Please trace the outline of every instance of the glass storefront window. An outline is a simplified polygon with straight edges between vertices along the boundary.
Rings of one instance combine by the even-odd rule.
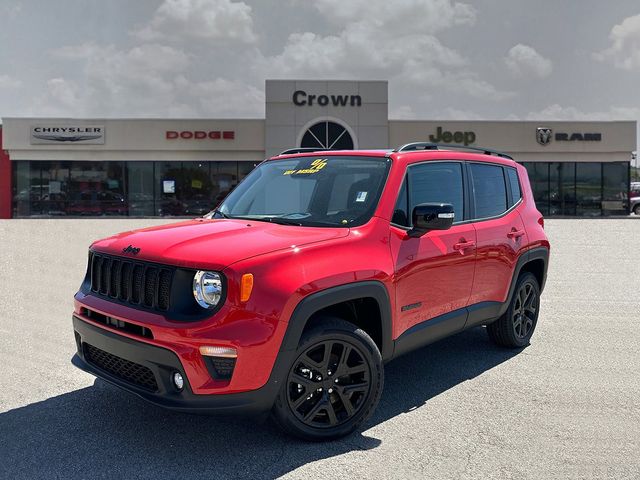
[[[114,161],[14,161],[13,176],[13,211],[15,217],[44,216],[103,216],[107,215],[130,216],[201,216],[216,207],[255,166],[255,162],[226,161],[194,162],[171,161],[167,162],[137,161],[118,162]],[[628,211],[629,162],[525,162],[538,209],[546,216],[575,216],[626,215]]]
[[[184,215],[186,205],[179,200],[179,188],[182,184],[182,177],[181,162],[156,162],[155,167],[155,183],[156,187],[155,192],[155,209],[156,215],[163,216],[179,216]]]
[[[576,213],[575,182],[575,162],[553,162],[549,164],[549,178],[550,182],[549,195],[549,215],[574,216]]]
[[[141,161],[115,162],[69,161],[15,161],[13,171],[13,208],[15,217],[44,216],[103,216],[107,215],[132,216],[202,216],[217,206],[224,198],[255,166],[255,162],[220,161],[212,162],[183,162],[179,161],[163,162]]]
[[[629,184],[629,164],[624,162],[615,162],[611,163],[602,163],[602,172],[603,186],[602,191],[603,195],[602,204],[603,215],[625,215],[629,213],[628,196]]]
[[[14,174],[13,191],[13,217],[25,217],[31,215],[31,205],[34,195],[31,189],[30,162],[26,161],[15,162],[13,170]]]
[[[182,162],[182,184],[179,189],[180,195],[180,199],[185,205],[184,214],[190,216],[203,216],[214,208],[213,202],[214,192],[210,174],[211,162]]]
[[[602,164],[599,162],[576,162],[576,215],[581,216],[600,216],[602,213],[601,207],[602,197]]]
[[[155,216],[154,205],[154,162],[136,162],[127,162],[127,192],[128,214],[131,216]]]
[[[127,206],[125,199],[124,184],[124,167],[123,162],[63,162],[68,174],[68,181],[66,215],[81,216],[128,215]]]

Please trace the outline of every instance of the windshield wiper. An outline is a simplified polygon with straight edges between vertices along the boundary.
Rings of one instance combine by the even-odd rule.
[[[299,220],[290,219],[281,217],[268,217],[267,219],[269,222],[284,225],[288,225],[303,226],[303,222],[302,224]]]

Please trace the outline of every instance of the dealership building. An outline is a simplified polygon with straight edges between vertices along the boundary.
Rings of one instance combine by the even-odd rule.
[[[547,216],[595,216],[627,214],[631,152],[636,149],[636,121],[573,122],[555,121],[497,121],[395,120],[388,118],[388,85],[386,81],[314,81],[268,80],[265,86],[265,119],[124,119],[4,118],[0,135],[0,218],[119,215],[124,216],[193,216],[205,214],[218,202],[263,159],[294,147],[352,149],[385,149],[416,141],[486,147],[508,153],[527,168],[539,209]]]

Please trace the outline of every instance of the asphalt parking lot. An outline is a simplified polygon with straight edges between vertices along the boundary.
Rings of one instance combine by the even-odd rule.
[[[161,220],[0,220],[0,478],[277,478],[510,478],[640,478],[640,220],[631,219],[547,220],[547,231],[552,243],[552,259],[537,330],[529,347],[521,351],[502,350],[490,344],[482,328],[468,331],[406,356],[386,366],[386,386],[380,406],[362,433],[330,444],[301,443],[282,435],[271,423],[260,424],[244,419],[191,416],[161,410],[73,368],[69,362],[75,348],[71,326],[72,297],[84,273],[89,241],[119,231],[166,222]]]

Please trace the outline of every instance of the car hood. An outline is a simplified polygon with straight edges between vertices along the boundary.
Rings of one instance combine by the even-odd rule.
[[[304,227],[283,225],[260,221],[232,219],[197,219],[188,221],[121,233],[93,243],[91,249],[98,252],[137,259],[198,269],[220,270],[237,261],[283,249],[334,239],[348,235],[349,228]],[[141,249],[134,255],[135,249]]]

